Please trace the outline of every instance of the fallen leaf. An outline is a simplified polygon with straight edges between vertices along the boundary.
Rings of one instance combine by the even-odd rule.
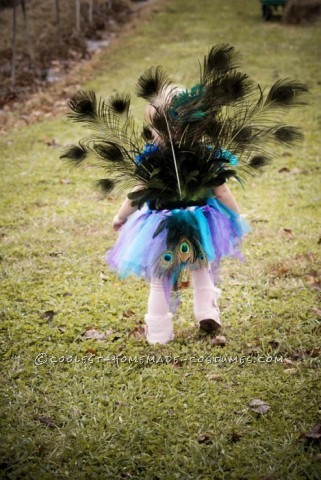
[[[231,443],[236,443],[241,440],[242,436],[242,435],[237,432],[236,433],[235,431],[231,433],[230,440]]]
[[[293,230],[289,228],[283,227],[280,231],[283,236],[289,239],[293,238],[294,234],[293,236]]]
[[[107,336],[111,335],[113,333],[112,330],[110,330],[106,332],[102,332],[97,330],[93,328],[90,328],[83,333],[83,337],[86,339],[103,340],[107,338]]]
[[[251,401],[250,401],[248,405],[251,410],[256,413],[262,414],[266,414],[271,408],[271,406],[266,402],[259,399],[255,399]]]
[[[304,170],[300,168],[296,167],[292,169],[291,169],[290,173],[294,175],[300,174],[304,173]]]
[[[211,437],[205,434],[200,435],[197,439],[197,442],[200,444],[208,444],[212,443],[211,438]]]
[[[268,342],[268,343],[273,349],[277,349],[279,347],[280,343],[281,342],[277,339],[275,339]]]
[[[123,318],[128,318],[135,315],[135,312],[134,311],[129,309],[129,310],[124,311],[122,315]]]
[[[211,340],[211,344],[215,346],[220,346],[222,347],[226,345],[227,341],[225,336],[217,336]]]
[[[55,147],[59,146],[56,141],[55,139],[51,138],[44,138],[43,141],[46,145],[51,147]]]
[[[210,374],[206,375],[206,379],[207,377],[209,380],[218,381],[223,381],[223,380],[222,376],[215,374]]]
[[[138,337],[145,335],[145,327],[141,325],[140,325],[136,327],[129,333],[129,336]]]
[[[291,359],[286,358],[283,360],[283,364],[290,365],[295,365],[295,361],[294,363]]]
[[[69,179],[66,179],[62,178],[61,180],[60,178],[60,183],[63,184],[73,184],[74,182]]]
[[[317,307],[313,307],[312,306],[311,311],[316,314],[320,319],[321,317],[321,309]]]
[[[109,277],[102,272],[101,272],[99,276],[100,276],[101,279],[105,281],[109,280]]]
[[[56,252],[51,252],[50,251],[49,256],[53,257],[57,257],[64,254],[63,253],[62,251],[58,251]]]
[[[321,463],[321,453],[317,453],[314,458],[315,458],[316,461],[320,463]]]
[[[305,432],[300,435],[300,438],[304,440],[313,441],[320,441],[321,439],[321,423],[314,425],[310,431],[309,432]]]
[[[297,369],[295,368],[287,368],[289,369],[285,369],[284,372],[284,373],[289,374],[293,374],[297,373]]]
[[[289,167],[288,169],[287,167],[283,167],[277,171],[280,173],[290,173]]]
[[[304,277],[308,285],[312,286],[311,287],[316,289],[319,290],[321,289],[321,280],[318,272],[313,271]]]
[[[86,349],[85,353],[89,353],[93,355],[97,355],[97,351],[95,349],[89,348],[87,349]]]
[[[317,358],[319,357],[321,352],[319,348],[313,348],[313,349],[309,351],[309,349],[307,352],[309,356],[313,358]]]
[[[57,428],[57,426],[54,422],[50,417],[48,417],[40,415],[35,415],[34,419],[45,425],[49,427],[50,428]]]
[[[183,362],[179,360],[175,360],[172,364],[173,368],[182,368],[183,366]]]
[[[41,319],[45,319],[49,322],[51,322],[56,314],[57,313],[52,310],[49,310],[45,312],[41,315]]]

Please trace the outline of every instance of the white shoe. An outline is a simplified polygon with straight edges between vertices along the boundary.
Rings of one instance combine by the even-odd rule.
[[[162,344],[166,344],[174,339],[173,322],[173,314],[169,313],[164,316],[159,316],[147,314],[145,316],[145,332],[146,338],[148,343],[153,344],[159,343]]]

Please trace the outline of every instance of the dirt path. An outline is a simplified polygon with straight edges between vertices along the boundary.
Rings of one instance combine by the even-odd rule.
[[[66,99],[70,98],[74,91],[95,77],[102,70],[102,54],[104,50],[112,51],[116,48],[120,38],[124,36],[130,36],[143,20],[150,18],[154,13],[160,11],[165,0],[144,0],[132,3],[130,17],[115,30],[108,34],[108,46],[103,46],[103,42],[97,42],[96,47],[93,42],[89,43],[89,48],[94,48],[94,52],[88,52],[84,59],[78,54],[76,61],[71,55],[68,60],[62,62],[58,59],[53,61],[52,76],[58,79],[53,82],[39,82],[30,89],[26,88],[7,91],[0,107],[0,135],[13,128],[17,128],[21,126],[30,125],[43,119],[54,118],[65,112],[66,108]]]

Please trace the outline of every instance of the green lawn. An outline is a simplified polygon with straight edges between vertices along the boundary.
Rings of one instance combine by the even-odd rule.
[[[320,23],[303,27],[289,27],[276,20],[265,24],[260,17],[260,2],[242,0],[169,0],[160,2],[152,17],[103,53],[96,77],[84,86],[107,96],[116,90],[133,92],[138,76],[151,65],[162,64],[176,82],[190,86],[198,80],[198,62],[214,43],[229,42],[243,53],[244,70],[265,87],[279,78],[292,77],[307,83],[311,92],[309,105],[289,113],[288,121],[304,127],[305,141],[296,151],[276,150],[273,164],[260,176],[249,180],[244,191],[237,183],[230,185],[253,230],[242,246],[246,262],[225,261],[223,265],[221,306],[225,346],[213,346],[211,338],[199,333],[194,323],[191,290],[184,290],[182,303],[175,318],[175,340],[167,346],[149,346],[141,334],[149,286],[134,277],[121,282],[104,264],[104,253],[117,239],[109,224],[122,199],[101,200],[91,185],[99,176],[97,170],[72,170],[58,158],[63,146],[78,139],[85,132],[61,118],[12,131],[1,139],[1,317],[1,400],[0,479],[101,479],[170,480],[174,479],[297,480],[321,478],[320,443],[300,438],[320,421],[320,311],[321,269],[319,107],[321,89],[318,60],[321,37]],[[266,415],[253,412],[248,405],[252,399],[261,399],[272,407]],[[89,339],[83,334],[91,329],[107,333],[103,340]],[[142,119],[143,102],[134,100],[134,112]]]

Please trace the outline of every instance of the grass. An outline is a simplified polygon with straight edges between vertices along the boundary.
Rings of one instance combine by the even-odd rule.
[[[113,48],[103,53],[95,78],[85,86],[107,96],[115,90],[133,92],[137,76],[151,64],[163,64],[177,83],[192,85],[198,74],[197,58],[201,58],[210,45],[221,41],[232,43],[243,53],[245,70],[264,86],[287,75],[307,82],[311,91],[310,105],[289,114],[289,122],[304,126],[305,143],[295,151],[276,150],[274,163],[260,176],[248,182],[245,190],[233,184],[233,191],[253,230],[244,243],[245,264],[230,260],[223,264],[221,310],[227,344],[222,347],[212,345],[211,338],[199,333],[193,323],[191,290],[183,291],[183,300],[175,320],[176,339],[167,346],[149,346],[141,333],[149,286],[134,277],[121,282],[104,264],[104,253],[116,240],[109,224],[122,199],[100,200],[91,185],[98,172],[86,170],[70,170],[58,159],[62,146],[77,139],[82,132],[61,118],[10,131],[1,141],[1,236],[2,240],[1,335],[1,479],[155,479],[316,480],[321,476],[317,442],[303,441],[301,435],[320,421],[320,223],[319,83],[316,77],[320,26],[288,27],[277,21],[262,23],[258,2],[232,0],[226,4],[217,0],[171,0],[156,5],[153,17],[122,37]],[[272,406],[265,416],[249,410],[248,403],[257,397]],[[84,333],[90,328],[107,333],[104,340],[86,339]],[[133,109],[140,118],[143,104],[136,100]]]

